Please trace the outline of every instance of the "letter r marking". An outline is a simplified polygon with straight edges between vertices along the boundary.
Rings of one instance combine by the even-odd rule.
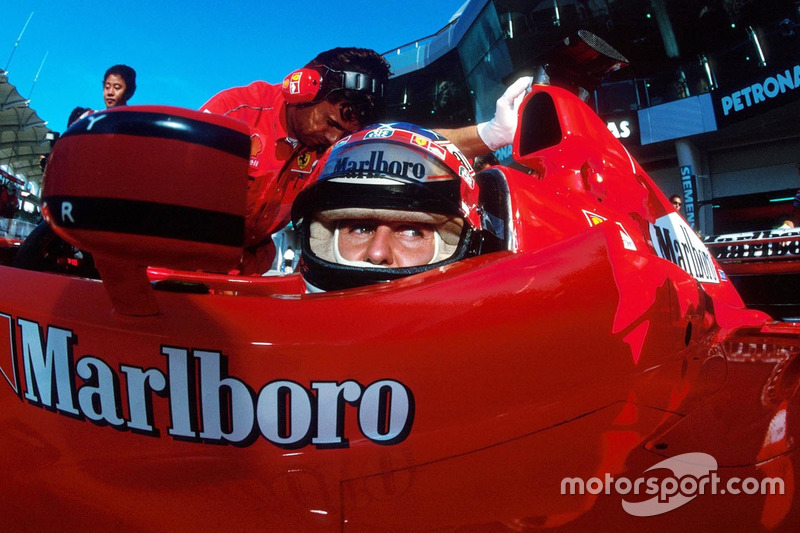
[[[68,218],[74,225],[75,221],[71,214],[72,210],[72,206],[71,202],[66,201],[62,203],[61,210],[61,218],[62,222]]]

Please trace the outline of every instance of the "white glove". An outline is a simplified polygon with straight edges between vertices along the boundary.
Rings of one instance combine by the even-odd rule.
[[[525,76],[518,79],[508,87],[502,96],[497,100],[495,116],[489,121],[477,125],[478,134],[485,144],[492,150],[511,144],[517,128],[519,107],[525,95],[530,91],[534,78],[530,76]]]

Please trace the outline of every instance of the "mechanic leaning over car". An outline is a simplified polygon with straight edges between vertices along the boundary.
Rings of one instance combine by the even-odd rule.
[[[241,275],[260,275],[271,267],[276,252],[271,236],[290,222],[291,204],[302,190],[311,184],[310,174],[322,153],[340,139],[382,119],[385,108],[383,92],[390,73],[389,64],[376,51],[360,48],[337,48],[320,53],[304,67],[289,74],[279,86],[256,80],[248,86],[228,89],[215,95],[201,107],[202,111],[230,116],[248,124],[251,130],[251,148],[245,229],[245,249],[239,269]],[[520,99],[530,84],[530,78],[521,78],[498,100],[497,113],[493,119],[480,125],[439,131],[462,149],[470,157],[511,143],[516,126],[516,110]]]
[[[408,123],[395,123],[371,126],[347,137],[335,145],[323,156],[312,175],[313,184],[300,193],[292,208],[292,219],[300,238],[301,254],[300,270],[310,292],[349,288],[398,278],[425,271],[479,253],[481,223],[478,207],[479,192],[474,173],[467,159],[456,147],[440,134]]]

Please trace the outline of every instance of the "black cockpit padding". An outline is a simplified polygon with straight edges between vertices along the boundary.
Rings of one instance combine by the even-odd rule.
[[[499,168],[490,168],[477,173],[476,180],[480,191],[479,199],[482,209],[482,220],[484,239],[481,253],[487,253],[511,249],[511,223],[512,217],[510,193],[506,177]]]

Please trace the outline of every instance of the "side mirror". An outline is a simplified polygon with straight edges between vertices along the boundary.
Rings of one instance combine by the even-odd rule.
[[[42,199],[45,219],[63,239],[92,255],[117,312],[133,315],[153,315],[158,311],[146,272],[148,265],[177,269],[225,272],[235,267],[240,260],[244,238],[245,203],[250,149],[249,130],[246,125],[231,118],[166,106],[129,106],[95,113],[76,123],[59,139],[50,157],[44,179]]]

